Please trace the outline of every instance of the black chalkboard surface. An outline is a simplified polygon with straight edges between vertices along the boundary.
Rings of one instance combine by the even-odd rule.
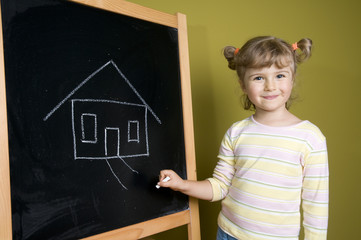
[[[186,173],[177,29],[166,26],[64,1],[52,0],[1,0],[9,146],[13,239],[78,239],[188,209],[188,197],[168,190],[155,188],[160,169],[168,168],[174,169],[186,179]]]

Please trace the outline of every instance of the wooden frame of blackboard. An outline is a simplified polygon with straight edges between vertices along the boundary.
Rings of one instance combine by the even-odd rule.
[[[184,132],[187,174],[188,179],[192,180],[196,180],[196,169],[194,139],[192,108],[189,61],[186,15],[179,13],[173,15],[155,10],[122,0],[69,0],[73,2],[136,18],[163,25],[173,27],[178,29],[179,55],[182,95],[183,117]],[[188,225],[188,239],[193,240],[200,240],[199,209],[197,200],[189,197],[189,209],[184,211],[172,214],[118,229],[85,238],[88,239],[103,239],[107,240],[120,238],[124,240],[131,239],[138,239],[146,237],[184,225]],[[10,182],[9,152],[6,101],[5,76],[2,27],[0,30],[0,44],[1,48],[0,55],[0,123],[0,195],[0,239],[12,239],[12,226],[11,205]]]

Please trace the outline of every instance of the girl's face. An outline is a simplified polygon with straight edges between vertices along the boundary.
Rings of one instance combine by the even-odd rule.
[[[260,68],[248,68],[245,73],[244,82],[242,87],[243,91],[247,94],[249,99],[256,107],[256,111],[260,111],[273,112],[282,111],[286,110],[286,104],[291,94],[293,86],[293,75],[290,66],[282,68],[278,68],[275,64],[270,67]]]

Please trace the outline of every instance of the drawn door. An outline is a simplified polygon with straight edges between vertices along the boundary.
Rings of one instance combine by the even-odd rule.
[[[112,158],[119,157],[120,155],[120,129],[118,128],[105,128],[105,156],[108,158]]]

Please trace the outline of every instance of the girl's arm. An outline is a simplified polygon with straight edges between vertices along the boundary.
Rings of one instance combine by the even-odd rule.
[[[181,192],[189,196],[194,197],[199,199],[211,201],[213,197],[213,193],[211,183],[207,180],[200,181],[184,180],[177,175],[173,170],[163,170],[160,172],[160,176],[158,185],[162,187],[167,187],[172,189],[172,190]],[[167,175],[170,179],[170,180],[166,182],[162,182],[163,179],[167,177]]]
[[[304,177],[302,195],[302,203],[304,219],[303,224],[304,225],[305,239],[314,239],[321,240],[327,239],[328,217],[328,201],[329,197],[328,193],[329,185],[329,180],[328,159],[326,142],[324,142],[319,146],[314,148],[305,160]]]

